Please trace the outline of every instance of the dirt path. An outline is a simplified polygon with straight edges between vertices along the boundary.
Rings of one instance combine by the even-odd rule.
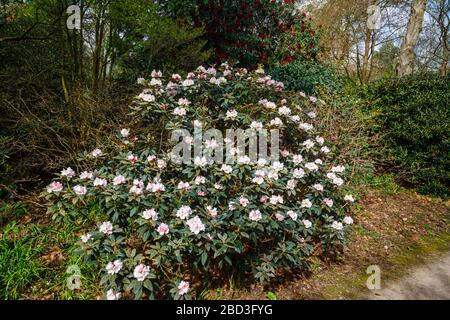
[[[426,264],[411,270],[406,276],[399,280],[388,284],[380,290],[373,292],[368,298],[372,300],[403,300],[444,299],[450,299],[450,253],[448,253],[435,259]]]

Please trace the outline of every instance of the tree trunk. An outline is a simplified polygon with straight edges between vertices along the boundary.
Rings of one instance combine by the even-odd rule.
[[[401,49],[399,59],[396,70],[398,76],[405,76],[411,74],[413,71],[414,56],[415,58],[414,52],[422,27],[424,16],[427,0],[415,0],[412,6],[407,28]]]

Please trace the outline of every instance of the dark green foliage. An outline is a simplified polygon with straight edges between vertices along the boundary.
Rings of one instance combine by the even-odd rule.
[[[302,91],[309,94],[315,93],[320,88],[325,88],[332,91],[338,88],[338,80],[332,69],[320,64],[309,62],[293,62],[293,63],[282,65],[278,64],[270,71],[270,75],[277,81],[282,81],[287,89],[291,90]]]
[[[450,166],[449,150],[450,146],[450,110],[449,106],[450,96],[450,77],[445,78],[430,74],[420,74],[403,78],[389,78],[378,81],[369,85],[365,93],[366,102],[370,111],[374,112],[377,125],[375,131],[384,133],[386,149],[384,153],[392,169],[401,169],[396,178],[408,186],[415,187],[420,193],[440,196],[445,198],[449,196],[450,174],[449,170]]]

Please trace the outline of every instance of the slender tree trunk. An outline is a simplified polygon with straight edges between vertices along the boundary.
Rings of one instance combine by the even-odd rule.
[[[414,56],[415,58],[414,52],[422,27],[424,16],[427,0],[415,0],[412,6],[407,28],[403,42],[401,47],[399,59],[396,70],[398,76],[403,76],[411,74],[413,71]]]

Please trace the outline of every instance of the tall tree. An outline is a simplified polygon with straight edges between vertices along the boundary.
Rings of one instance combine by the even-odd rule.
[[[396,70],[398,76],[403,76],[411,74],[413,71],[414,56],[414,51],[422,28],[427,0],[415,0],[412,5],[408,23],[405,35],[402,44]]]

